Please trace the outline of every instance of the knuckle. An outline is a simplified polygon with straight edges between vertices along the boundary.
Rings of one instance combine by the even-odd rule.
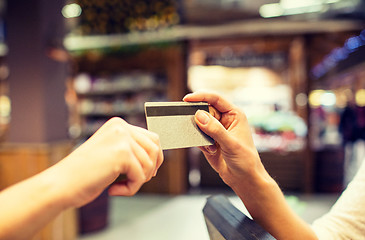
[[[114,134],[120,137],[121,136],[126,136],[128,133],[128,129],[124,126],[121,124],[115,124],[111,126],[111,129]]]
[[[126,123],[122,118],[118,117],[114,117],[107,121],[108,126],[117,133],[124,133],[128,132]]]
[[[120,135],[122,136],[127,133],[126,129],[122,128],[124,127],[118,126],[113,126],[112,130],[114,131],[112,132],[118,136]]]
[[[211,99],[210,102],[213,106],[217,105],[218,103],[218,101],[219,103],[221,99],[220,95],[218,95],[215,91],[211,91],[207,94],[209,94]]]
[[[159,152],[159,148],[160,149],[158,146],[160,145],[152,145],[151,148],[151,152],[153,156],[157,156]]]
[[[210,132],[213,136],[217,136],[220,132],[220,128],[218,126],[214,125],[213,124],[210,128]]]
[[[154,166],[153,162],[151,161],[146,161],[145,165],[144,163],[145,166],[143,166],[147,169],[145,170],[151,170]]]
[[[108,123],[111,125],[116,125],[123,124],[124,120],[122,118],[118,117],[112,117],[112,118],[108,120]]]
[[[246,115],[242,109],[239,108],[235,109],[236,113],[236,115],[237,115],[241,117],[243,121],[247,122],[248,120]]]
[[[118,144],[116,144],[115,151],[116,155],[119,156],[125,156],[129,158],[131,158],[130,154],[131,155],[132,154],[130,150],[130,145],[127,143],[123,141],[119,141],[121,142]]]
[[[152,131],[151,137],[152,141],[157,144],[159,145],[160,144],[160,140],[159,135],[153,132]]]
[[[149,161],[150,165],[149,167],[151,168],[154,167],[155,161],[156,163],[159,155],[159,151],[157,147],[158,146],[153,146],[149,152],[149,157],[150,157]]]
[[[231,140],[230,145],[232,148],[233,149],[237,149],[239,151],[243,151],[244,149],[243,150],[244,146],[238,141],[232,141]]]

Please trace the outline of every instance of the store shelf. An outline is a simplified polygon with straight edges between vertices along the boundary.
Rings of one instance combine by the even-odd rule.
[[[127,115],[129,116],[136,115],[140,115],[145,113],[142,111],[118,111],[120,112],[114,111],[98,111],[100,112],[94,111],[96,112],[81,112],[80,114],[83,116],[88,117],[86,116],[95,117],[100,117],[107,118],[115,116],[123,116]]]
[[[65,38],[64,43],[65,48],[70,51],[80,51],[94,49],[113,48],[127,46],[159,43],[164,42],[176,42],[184,40],[205,39],[214,39],[233,36],[250,36],[279,35],[302,34],[330,32],[335,32],[364,29],[365,25],[363,21],[351,20],[332,20],[310,21],[290,21],[283,19],[260,19],[258,20],[252,20],[238,21],[210,26],[198,26],[180,25],[153,31],[139,32],[134,32],[125,34],[103,35],[83,36],[69,35]]]
[[[101,90],[96,90],[88,92],[77,92],[77,94],[81,97],[91,97],[108,96],[130,94],[141,92],[153,91],[154,92],[161,92],[161,93],[166,91],[166,86],[156,86],[152,87],[140,87],[134,88],[136,87],[130,88],[121,88]]]
[[[149,71],[120,70],[120,73],[108,73],[92,74],[84,72],[78,73],[73,80],[73,90],[77,100],[76,104],[77,108],[75,112],[79,120],[72,126],[78,125],[81,129],[80,136],[85,137],[89,136],[101,126],[103,122],[114,116],[118,116],[128,120],[133,119],[131,123],[140,126],[145,127],[144,120],[144,102],[149,101],[167,101],[167,78]]]
[[[130,124],[141,127],[146,128],[144,109],[144,102],[151,101],[172,101],[181,100],[186,93],[185,64],[183,46],[175,44],[165,48],[155,48],[126,54],[122,52],[114,52],[110,55],[100,55],[96,58],[90,57],[90,51],[86,51],[86,55],[80,56],[72,55],[75,66],[72,78],[68,84],[68,100],[70,112],[70,120],[69,133],[72,138],[83,141],[93,134],[111,117],[121,117]],[[164,152],[165,159],[169,159],[159,171],[159,176],[144,185],[142,191],[157,193],[177,194],[186,192],[187,175],[186,170],[186,154],[185,149]]]

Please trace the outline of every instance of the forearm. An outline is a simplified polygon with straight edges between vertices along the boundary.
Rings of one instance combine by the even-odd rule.
[[[0,239],[10,239],[14,240],[19,239],[29,239],[51,220],[63,210],[67,208],[67,204],[58,183],[54,176],[53,169],[49,169],[31,178],[19,183],[0,192]]]
[[[233,189],[243,202],[254,220],[258,223],[267,231],[273,235],[277,239],[282,240],[288,239],[305,240],[318,239],[308,224],[303,221],[300,217],[296,215],[287,203],[283,194],[279,187],[273,179],[267,175],[265,178],[257,178],[254,180],[241,185]]]
[[[196,102],[203,101],[208,103],[220,113],[217,118],[203,111],[197,111],[195,115],[195,121],[200,129],[216,141],[214,148],[201,147],[201,148],[210,165],[217,171],[224,182],[232,188],[241,199],[254,219],[277,239],[306,239],[304,240],[316,239],[316,236],[309,226],[300,219],[289,207],[279,187],[266,171],[261,162],[252,137],[251,128],[247,118],[240,108],[235,106],[222,97],[214,93],[204,92],[197,92],[185,96],[184,101]]]

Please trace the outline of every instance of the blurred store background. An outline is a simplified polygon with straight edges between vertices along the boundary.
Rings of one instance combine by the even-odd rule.
[[[120,116],[132,124],[146,127],[143,105],[145,101],[179,101],[186,93],[205,89],[219,92],[244,110],[252,127],[254,139],[265,167],[278,182],[284,193],[305,196],[322,196],[326,194],[339,194],[351,179],[365,156],[365,0],[133,0],[66,0],[62,1],[20,0],[0,0],[0,190],[42,170],[59,160],[88,138],[111,116]],[[142,187],[141,194],[152,197],[148,201],[139,196],[136,202],[151,202],[145,206],[156,207],[159,198],[166,202],[171,197],[203,194],[209,192],[229,192],[228,188],[206,162],[198,149],[165,150],[165,161],[157,177]],[[96,201],[82,208],[66,212],[46,228],[36,239],[75,239],[79,236],[109,229],[111,209],[117,204],[103,193]]]

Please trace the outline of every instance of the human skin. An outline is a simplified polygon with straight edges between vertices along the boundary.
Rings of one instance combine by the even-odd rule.
[[[282,192],[278,185],[265,169],[262,163],[252,138],[251,130],[246,117],[242,110],[217,94],[209,92],[196,92],[185,96],[183,100],[189,102],[207,102],[211,107],[212,115],[202,110],[198,110],[195,115],[195,120],[200,129],[215,140],[215,144],[211,146],[200,147],[207,160],[212,167],[220,176],[225,183],[230,186],[242,201],[254,220],[277,239],[285,239],[308,240],[317,238],[311,227],[298,216],[293,211],[288,205]]]
[[[110,195],[129,196],[134,195],[144,183],[156,175],[158,169],[164,160],[158,136],[144,129],[130,125],[120,118],[112,118],[101,127],[94,135],[69,155],[55,165],[32,177],[8,188],[0,192],[0,240],[6,240],[29,239],[38,231],[61,212],[69,208],[79,207],[90,202],[98,196],[107,187]],[[120,174],[126,175],[126,181],[114,183]]]

